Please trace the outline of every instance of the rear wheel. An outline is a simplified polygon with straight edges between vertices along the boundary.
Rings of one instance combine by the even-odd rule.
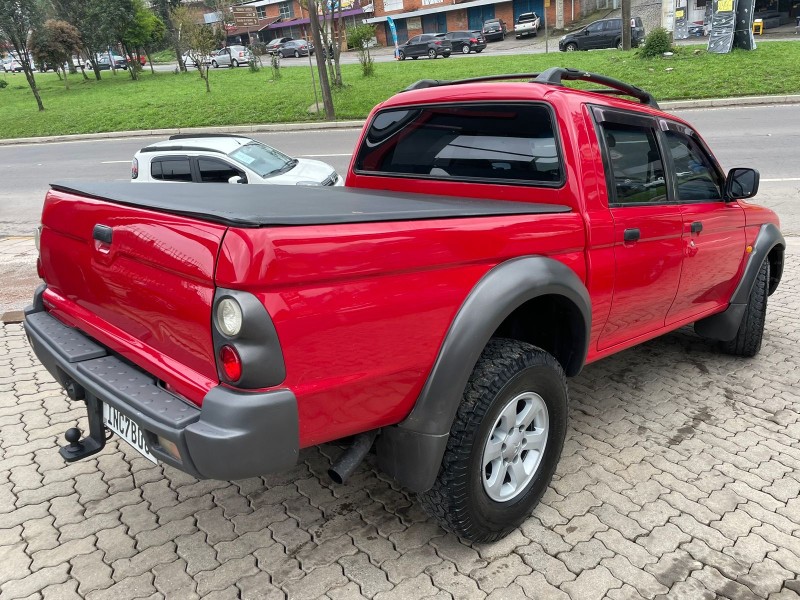
[[[231,65],[234,68],[238,67],[239,65],[238,61],[235,59],[233,59]]]
[[[429,59],[435,59],[437,55],[435,50],[433,49],[429,49],[427,54]]]
[[[560,456],[566,431],[568,395],[565,376],[558,362],[548,353],[532,345],[508,339],[494,339],[485,348],[469,380],[452,426],[444,457],[434,487],[420,495],[422,506],[447,530],[474,542],[489,542],[502,538],[527,518],[548,486]]]
[[[615,43],[615,45],[618,50],[622,50],[623,48],[623,44],[621,39],[618,39]]]
[[[576,44],[574,43],[568,43],[565,47],[565,51],[570,52],[576,51],[578,49]]]
[[[464,44],[461,49],[462,53],[465,54],[469,54],[471,49],[469,45],[470,44]]]
[[[300,58],[300,52],[297,50],[295,50],[294,54],[295,58]]]
[[[728,342],[722,342],[720,346],[722,351],[728,354],[745,357],[753,357],[760,351],[763,335],[768,296],[770,267],[768,259],[764,261],[761,266],[749,298],[748,304],[735,338]]]

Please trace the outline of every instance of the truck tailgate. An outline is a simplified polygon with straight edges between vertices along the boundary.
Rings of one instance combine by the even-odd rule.
[[[44,277],[48,286],[44,300],[54,314],[69,324],[75,325],[151,373],[173,384],[177,390],[198,403],[209,388],[218,382],[210,330],[215,262],[226,226],[135,207],[113,204],[64,191],[52,190],[47,195],[42,217],[41,258]]]

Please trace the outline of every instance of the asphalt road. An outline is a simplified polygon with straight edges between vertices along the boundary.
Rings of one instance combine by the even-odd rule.
[[[681,110],[676,113],[694,124],[709,144],[725,169],[737,166],[753,166],[761,172],[762,181],[758,201],[778,211],[786,235],[800,235],[800,168],[797,161],[797,141],[800,137],[800,113],[795,106],[765,106],[716,109]],[[43,199],[50,182],[73,179],[92,180],[126,180],[129,176],[131,158],[138,149],[159,138],[131,138],[9,146],[0,146],[0,235],[30,235],[38,223]],[[332,165],[341,173],[345,173],[358,135],[358,130],[326,130],[259,134],[255,137],[293,156],[316,158]]]

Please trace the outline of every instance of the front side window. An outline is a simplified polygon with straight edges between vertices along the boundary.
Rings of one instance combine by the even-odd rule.
[[[190,162],[188,157],[162,157],[153,159],[151,163],[151,177],[156,180],[167,181],[173,181],[192,182]]]
[[[675,175],[675,187],[677,200],[683,202],[710,201],[721,201],[723,197],[722,193],[723,183],[719,174],[708,156],[695,140],[681,133],[672,130],[664,132],[671,156]]]
[[[546,106],[530,104],[504,105],[439,106],[391,109],[379,113],[372,122],[357,157],[356,171],[393,176],[408,176],[439,179],[477,180],[552,186],[560,184],[563,178],[562,164],[555,137],[551,112]]]
[[[198,160],[198,165],[201,181],[209,183],[227,183],[231,177],[238,176],[244,176],[243,172],[235,168],[231,165],[221,160],[212,158],[200,157]]]
[[[604,26],[604,22],[598,22],[588,25],[586,29],[590,34],[597,33],[602,30]]]
[[[667,193],[664,166],[657,142],[654,128],[610,122],[604,122],[602,128],[613,187],[611,202],[615,204],[655,204],[667,202]]]

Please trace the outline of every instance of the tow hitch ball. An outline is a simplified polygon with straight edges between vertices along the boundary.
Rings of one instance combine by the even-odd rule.
[[[106,443],[105,430],[102,418],[102,404],[90,394],[85,399],[87,407],[89,426],[89,435],[81,439],[81,430],[75,426],[65,431],[65,438],[68,444],[60,448],[59,452],[66,462],[73,462],[90,456],[102,450]]]

